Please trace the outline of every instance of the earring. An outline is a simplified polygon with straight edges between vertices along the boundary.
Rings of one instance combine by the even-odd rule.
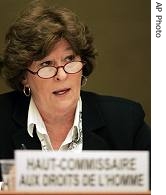
[[[88,78],[86,76],[82,75],[81,86],[82,87],[86,85]]]
[[[28,87],[24,86],[23,91],[23,92],[25,95],[25,96],[29,97],[31,95],[31,91],[30,87]]]

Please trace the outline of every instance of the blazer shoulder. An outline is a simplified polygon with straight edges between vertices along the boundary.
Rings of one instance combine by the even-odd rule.
[[[119,110],[123,110],[130,109],[128,110],[134,109],[138,111],[138,112],[142,112],[144,115],[144,111],[141,104],[135,101],[127,99],[127,98],[112,96],[107,95],[103,95],[91,92],[83,91],[85,92],[82,92],[83,99],[87,99],[85,100],[87,101],[102,107],[103,108],[110,111],[113,109]]]
[[[83,101],[83,104],[87,104],[88,107],[90,107],[99,113],[106,123],[110,123],[110,122],[118,124],[119,122],[121,125],[129,123],[127,124],[135,123],[132,125],[139,125],[144,123],[145,113],[141,104],[139,103],[125,98],[98,94],[89,92],[85,92],[82,97]]]
[[[0,104],[3,105],[5,103],[9,103],[15,100],[15,98],[16,100],[18,96],[19,98],[19,92],[15,91],[11,91],[9,92],[0,94]]]
[[[22,93],[18,91],[11,91],[6,93],[0,94],[0,107],[2,108],[4,108],[0,110],[4,110],[4,109],[9,111],[11,109],[12,109],[15,104],[21,104],[22,101],[24,105],[24,103],[29,99],[26,100],[26,99]]]

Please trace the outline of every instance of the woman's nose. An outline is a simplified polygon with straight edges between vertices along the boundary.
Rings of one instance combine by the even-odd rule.
[[[55,77],[56,80],[65,80],[67,78],[67,74],[64,70],[63,67],[59,67],[57,70],[57,73]]]

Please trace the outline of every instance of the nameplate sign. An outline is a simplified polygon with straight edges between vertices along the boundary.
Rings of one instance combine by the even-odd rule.
[[[134,192],[147,191],[149,188],[149,164],[148,160],[149,156],[148,152],[138,151],[95,151],[84,151],[80,153],[68,152],[56,152],[52,151],[48,152],[30,150],[24,151],[15,151],[16,169],[16,191],[36,191],[59,192],[122,192]]]

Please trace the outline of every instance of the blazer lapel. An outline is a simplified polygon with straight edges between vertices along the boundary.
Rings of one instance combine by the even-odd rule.
[[[110,147],[106,141],[100,136],[98,132],[101,132],[104,127],[105,127],[105,123],[101,113],[98,107],[96,99],[97,98],[95,94],[90,93],[86,92],[81,92],[82,102],[83,107],[82,110],[82,117],[83,135],[83,150],[109,150]]]
[[[23,149],[22,147],[22,143],[26,148],[27,149],[41,149],[41,145],[37,135],[35,133],[33,137],[31,137],[28,133],[27,128],[27,124],[28,110],[30,98],[25,97],[19,94],[18,94],[15,100],[16,103],[14,107],[13,118],[15,122],[15,125],[13,130],[12,128],[13,135],[14,136],[12,136],[15,149]]]

